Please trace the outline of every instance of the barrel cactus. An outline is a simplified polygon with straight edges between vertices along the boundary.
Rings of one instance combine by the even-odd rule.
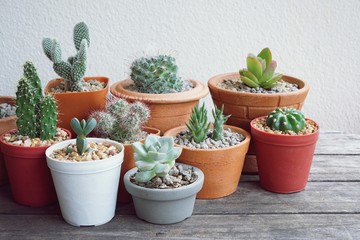
[[[179,147],[174,147],[174,141],[172,137],[159,137],[155,135],[148,135],[144,143],[138,142],[133,143],[132,147],[134,151],[135,164],[139,170],[134,177],[137,182],[145,183],[149,181],[156,176],[165,177],[169,172],[171,168],[175,165],[175,161],[180,155],[183,149]]]
[[[272,60],[272,56],[271,52],[269,48],[265,48],[256,56],[252,55],[254,54],[249,54],[246,61],[247,63],[247,69],[243,69],[239,71],[240,75],[240,78],[244,84],[252,88],[261,87],[265,89],[271,89],[276,83],[276,82],[282,78],[282,74],[275,73],[275,68],[276,70],[277,65],[276,61]]]
[[[277,108],[277,109],[271,112],[266,119],[266,125],[272,129],[273,130],[288,131],[292,131],[296,133],[300,131],[305,128],[306,123],[305,118],[302,112],[296,109],[292,108]]]
[[[42,46],[45,54],[53,63],[53,69],[60,77],[64,78],[65,84],[65,91],[82,91],[83,87],[83,78],[85,74],[86,70],[87,60],[87,49],[90,43],[89,30],[87,26],[83,21],[75,25],[73,35],[74,44],[77,51],[76,55],[68,58],[67,61],[62,60],[62,53],[61,48],[59,42],[55,39],[48,38],[44,38],[42,42]]]
[[[143,57],[136,60],[131,64],[131,74],[130,76],[139,92],[145,93],[156,94],[171,93],[178,92],[182,91],[183,85],[183,81],[177,75],[177,70],[178,68],[175,62],[175,58],[165,55],[160,55],[153,57],[145,58]]]
[[[70,123],[71,126],[73,130],[77,135],[76,142],[76,146],[78,154],[81,155],[87,150],[88,146],[87,140],[86,136],[94,129],[97,123],[95,119],[93,118],[89,118],[86,122],[84,119],[80,122],[77,118],[73,118]]]
[[[42,92],[41,83],[36,70],[32,62],[29,61],[24,64],[24,76],[19,80],[16,95],[16,109],[18,134],[27,136],[31,138],[39,138],[42,140],[47,140],[52,138],[55,136],[56,132],[57,110],[54,98],[51,96],[43,96]]]

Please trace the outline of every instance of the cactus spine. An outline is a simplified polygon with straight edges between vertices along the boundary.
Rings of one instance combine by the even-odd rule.
[[[154,57],[144,58],[140,58],[134,61],[131,65],[131,78],[134,82],[139,92],[157,94],[178,92],[182,91],[183,86],[183,82],[177,75],[177,70],[178,68],[175,62],[175,58],[165,55],[160,55]]]
[[[212,109],[212,113],[214,120],[214,128],[213,132],[212,137],[215,141],[221,140],[223,137],[223,126],[231,115],[225,116],[223,114],[224,109],[224,105],[222,105],[221,109],[219,109],[215,106],[213,110]]]
[[[90,43],[89,30],[87,26],[84,22],[80,22],[74,26],[73,36],[74,44],[77,51],[76,55],[68,58],[67,62],[62,60],[62,53],[60,45],[56,39],[44,38],[42,42],[43,50],[46,55],[53,63],[53,68],[56,73],[65,80],[65,91],[82,91],[82,87],[83,77],[85,75],[87,63],[87,49]]]
[[[86,122],[84,119],[80,122],[77,118],[73,118],[70,123],[71,126],[73,130],[77,135],[76,142],[77,151],[79,155],[82,155],[87,149],[88,144],[86,136],[94,129],[97,123],[95,119],[93,118],[89,118]]]
[[[305,128],[306,123],[305,118],[301,111],[298,110],[293,108],[277,108],[277,109],[271,112],[266,119],[266,123],[268,127],[269,127],[273,130],[288,131],[292,131],[296,133],[300,131]]]
[[[50,96],[43,96],[42,93],[41,82],[37,74],[36,68],[34,67],[33,63],[28,61],[24,65],[24,76],[19,80],[16,95],[16,103],[17,107],[16,111],[17,119],[18,134],[27,136],[31,138],[40,137],[41,140],[47,140],[53,138],[56,133],[57,110],[54,98]]]

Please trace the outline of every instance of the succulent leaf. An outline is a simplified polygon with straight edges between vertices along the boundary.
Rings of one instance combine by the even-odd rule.
[[[268,66],[272,60],[272,56],[271,52],[269,48],[264,48],[257,56],[265,60],[266,62],[266,66]]]
[[[262,67],[261,63],[258,59],[257,57],[250,55],[247,58],[247,67],[248,71],[252,72],[256,77],[258,79],[260,79],[262,75]]]
[[[248,85],[247,86],[255,88],[261,86],[256,82],[255,82],[248,78],[244,76],[240,76],[240,78],[244,84]]]
[[[267,66],[260,79],[259,82],[261,84],[266,82],[272,78],[275,72],[276,66],[277,66],[276,61],[271,61]]]
[[[224,105],[222,105],[221,109],[218,109],[217,106],[215,106],[212,112],[212,113],[214,120],[214,128],[213,132],[212,137],[215,141],[222,140],[223,136],[223,126],[231,115],[225,116],[223,114],[224,109]]]

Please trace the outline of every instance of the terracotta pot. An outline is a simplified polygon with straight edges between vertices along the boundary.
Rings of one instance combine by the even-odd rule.
[[[306,120],[314,123],[318,126],[318,130],[314,133],[306,135],[284,135],[269,133],[265,132],[254,127],[255,118],[251,123],[251,132],[255,145],[259,176],[260,182],[260,186],[266,190],[278,193],[286,193],[299,192],[305,188],[310,170],[316,143],[319,135],[319,125],[309,119]]]
[[[73,117],[80,119],[86,119],[91,111],[96,110],[105,110],[108,87],[109,78],[105,77],[84,77],[85,81],[95,79],[106,84],[105,88],[97,91],[89,92],[75,92],[55,93],[51,93],[54,97],[57,103],[58,111],[58,126],[62,128],[69,129],[73,135],[75,135],[70,126],[70,122]],[[45,94],[50,94],[51,88],[53,88],[60,84],[64,80],[60,78],[49,81],[44,90]]]
[[[265,115],[279,107],[292,107],[300,110],[304,103],[306,97],[309,91],[309,86],[306,81],[289,76],[284,75],[282,79],[283,80],[290,83],[294,83],[298,85],[300,89],[295,92],[269,94],[245,93],[229,90],[218,87],[218,84],[222,82],[225,79],[240,79],[239,72],[222,74],[213,77],[208,81],[208,85],[214,103],[219,107],[224,103],[224,114],[227,115],[231,114],[231,116],[227,122],[227,124],[233,125],[244,129],[250,132],[250,121],[255,118]],[[245,161],[243,173],[257,173],[257,165],[255,155],[255,150],[251,141],[248,154]]]
[[[127,203],[131,201],[131,195],[126,191],[123,179],[126,172],[133,168],[135,168],[134,152],[132,148],[131,144],[123,144],[124,146],[124,160],[122,164],[120,176],[119,190],[118,193],[118,202],[125,203]],[[150,134],[160,135],[160,130],[155,128],[145,127],[144,126],[143,130]],[[141,140],[142,143],[145,140]]]
[[[191,80],[194,86],[193,90],[178,93],[160,94],[148,94],[125,90],[133,82],[130,78],[113,84],[110,89],[110,91],[114,96],[126,99],[131,102],[137,101],[141,101],[148,105],[151,111],[151,115],[149,120],[147,126],[160,129],[162,135],[167,130],[179,126],[184,125],[189,119],[192,109],[199,101],[199,100],[207,95],[209,90],[205,85],[200,82],[195,80]]]
[[[17,127],[16,125],[16,121],[17,117],[15,116],[11,116],[4,118],[0,119],[0,135],[13,129]],[[3,155],[0,149],[0,186],[6,183],[7,183],[8,179],[7,173],[3,156]],[[2,103],[6,103],[10,104],[14,106],[16,105],[16,98],[11,96],[0,96],[0,104]]]
[[[181,154],[177,161],[178,162],[194,166],[202,170],[205,176],[204,184],[202,190],[197,194],[197,198],[204,199],[220,198],[234,193],[237,189],[238,184],[243,166],[245,155],[248,150],[250,139],[250,134],[245,130],[233,126],[225,125],[224,128],[230,128],[232,131],[240,133],[245,136],[245,140],[237,145],[225,148],[217,149],[194,149],[179,145],[183,149]],[[187,129],[187,126],[176,127],[165,132],[164,136],[175,136],[180,132]]]
[[[57,199],[55,190],[50,171],[47,166],[45,152],[49,146],[33,147],[16,146],[3,141],[3,136],[7,133],[5,133],[0,136],[0,143],[1,149],[4,155],[5,162],[8,173],[12,194],[15,201],[20,204],[33,207],[40,207],[55,203]],[[69,134],[69,140],[71,137],[71,133],[65,129],[62,129]]]

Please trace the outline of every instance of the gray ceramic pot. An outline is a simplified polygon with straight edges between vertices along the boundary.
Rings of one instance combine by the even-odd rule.
[[[137,170],[137,168],[133,168],[126,173],[124,177],[124,181],[126,189],[132,196],[135,208],[136,214],[139,218],[151,223],[160,224],[171,224],[180,222],[191,216],[193,211],[196,195],[202,188],[204,180],[204,173],[199,169],[194,167],[194,171],[198,174],[198,179],[192,184],[178,188],[172,189],[152,189],[141,187],[130,182],[130,175],[134,174]]]

